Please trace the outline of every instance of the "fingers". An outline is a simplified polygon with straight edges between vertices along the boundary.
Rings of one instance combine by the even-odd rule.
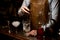
[[[23,6],[21,9],[22,11],[29,14],[29,10],[30,11],[27,7]]]
[[[35,36],[37,35],[37,30],[31,30],[33,31],[29,32],[30,35]]]
[[[24,10],[25,9],[28,11],[30,11],[29,8],[28,8],[24,6]]]
[[[26,36],[33,35],[31,36],[36,36],[37,34],[37,30],[33,30],[31,31],[27,33],[26,32]]]

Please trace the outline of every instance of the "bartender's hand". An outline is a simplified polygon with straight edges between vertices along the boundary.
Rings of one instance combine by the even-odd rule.
[[[35,36],[37,35],[37,30],[33,30],[25,34],[28,36],[30,35]]]
[[[22,6],[21,9],[21,11],[29,14],[29,10],[30,11],[28,7],[24,6]]]

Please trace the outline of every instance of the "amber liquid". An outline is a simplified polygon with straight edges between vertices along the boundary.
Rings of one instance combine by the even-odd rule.
[[[31,6],[30,11],[31,9],[31,17],[30,15],[31,19],[32,26],[36,28],[37,30],[40,26],[41,28],[41,25],[46,24],[48,21],[48,12],[47,8],[48,10],[48,5],[47,0],[36,0],[38,1],[34,0],[31,0],[30,8]]]

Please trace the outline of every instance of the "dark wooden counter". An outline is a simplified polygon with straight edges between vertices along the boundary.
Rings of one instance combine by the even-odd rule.
[[[9,33],[8,30],[9,29],[0,29],[0,33],[1,33],[8,36],[12,37],[18,40],[30,40],[20,34],[16,33],[18,34],[11,32],[13,33]]]

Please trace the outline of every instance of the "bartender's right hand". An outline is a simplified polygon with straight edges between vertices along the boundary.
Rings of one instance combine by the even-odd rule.
[[[22,12],[27,13],[29,14],[29,10],[30,11],[28,7],[24,6],[22,6],[21,9]]]

